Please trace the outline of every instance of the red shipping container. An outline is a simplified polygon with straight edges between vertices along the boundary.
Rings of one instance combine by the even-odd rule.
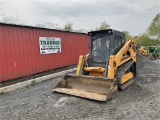
[[[86,34],[81,33],[69,32],[57,30],[42,28],[33,27],[8,24],[0,23],[0,82],[12,79],[30,75],[41,72],[61,67],[77,64],[78,62],[79,55],[84,55],[88,53],[88,48],[89,36]],[[39,37],[53,37],[60,38],[61,40],[61,53],[41,54],[40,53]]]

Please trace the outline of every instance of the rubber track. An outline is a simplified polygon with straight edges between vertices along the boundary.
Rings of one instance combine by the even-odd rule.
[[[121,81],[121,79],[122,77],[131,66],[133,65],[134,61],[130,61],[132,60],[128,61],[129,62],[125,63],[118,67],[116,72],[115,77],[117,80],[117,82],[118,90],[122,91],[123,90],[130,85],[133,81],[132,79],[128,81],[124,84],[122,86]]]

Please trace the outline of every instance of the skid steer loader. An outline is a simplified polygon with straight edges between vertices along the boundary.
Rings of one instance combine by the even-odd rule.
[[[80,55],[78,64],[76,74],[66,74],[59,82],[53,90],[55,92],[68,94],[85,98],[101,101],[106,101],[111,98],[115,96],[118,90],[123,90],[132,83],[135,79],[131,79],[136,75],[136,45],[134,40],[132,39],[125,41],[125,34],[112,29],[106,29],[108,30],[94,31],[88,33],[90,37],[89,48],[89,54],[85,55],[86,56]]]
[[[147,50],[144,49],[139,47],[138,49],[137,47],[137,52],[142,55],[148,58],[149,59],[151,59],[151,57],[148,53]]]

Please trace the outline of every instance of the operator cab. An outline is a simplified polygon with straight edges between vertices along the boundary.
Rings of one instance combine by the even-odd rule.
[[[106,64],[108,64],[108,60],[110,55],[114,55],[118,53],[118,52],[122,47],[125,43],[125,37],[124,33],[116,31],[112,29],[106,29],[108,30],[94,31],[88,33],[90,37],[90,39],[89,48],[90,48],[89,55],[90,53],[89,58],[89,66],[92,67],[92,66],[97,67],[106,67]]]

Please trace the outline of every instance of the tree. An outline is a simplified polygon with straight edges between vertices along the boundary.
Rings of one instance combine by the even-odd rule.
[[[68,31],[73,31],[73,24],[71,23],[66,23],[63,30]]]
[[[149,36],[155,39],[159,39],[160,41],[160,13],[158,13],[154,18],[151,23],[149,27],[148,28],[147,32]]]
[[[144,33],[140,35],[135,37],[136,44],[140,46],[155,46],[159,44],[159,41],[158,40],[154,40],[149,37],[150,36],[145,33]]]
[[[104,22],[100,23],[100,26],[95,29],[97,30],[105,30],[110,28],[110,26],[106,21],[102,21]]]
[[[134,37],[130,35],[129,32],[130,31],[122,31],[125,35],[125,39],[130,39]]]

